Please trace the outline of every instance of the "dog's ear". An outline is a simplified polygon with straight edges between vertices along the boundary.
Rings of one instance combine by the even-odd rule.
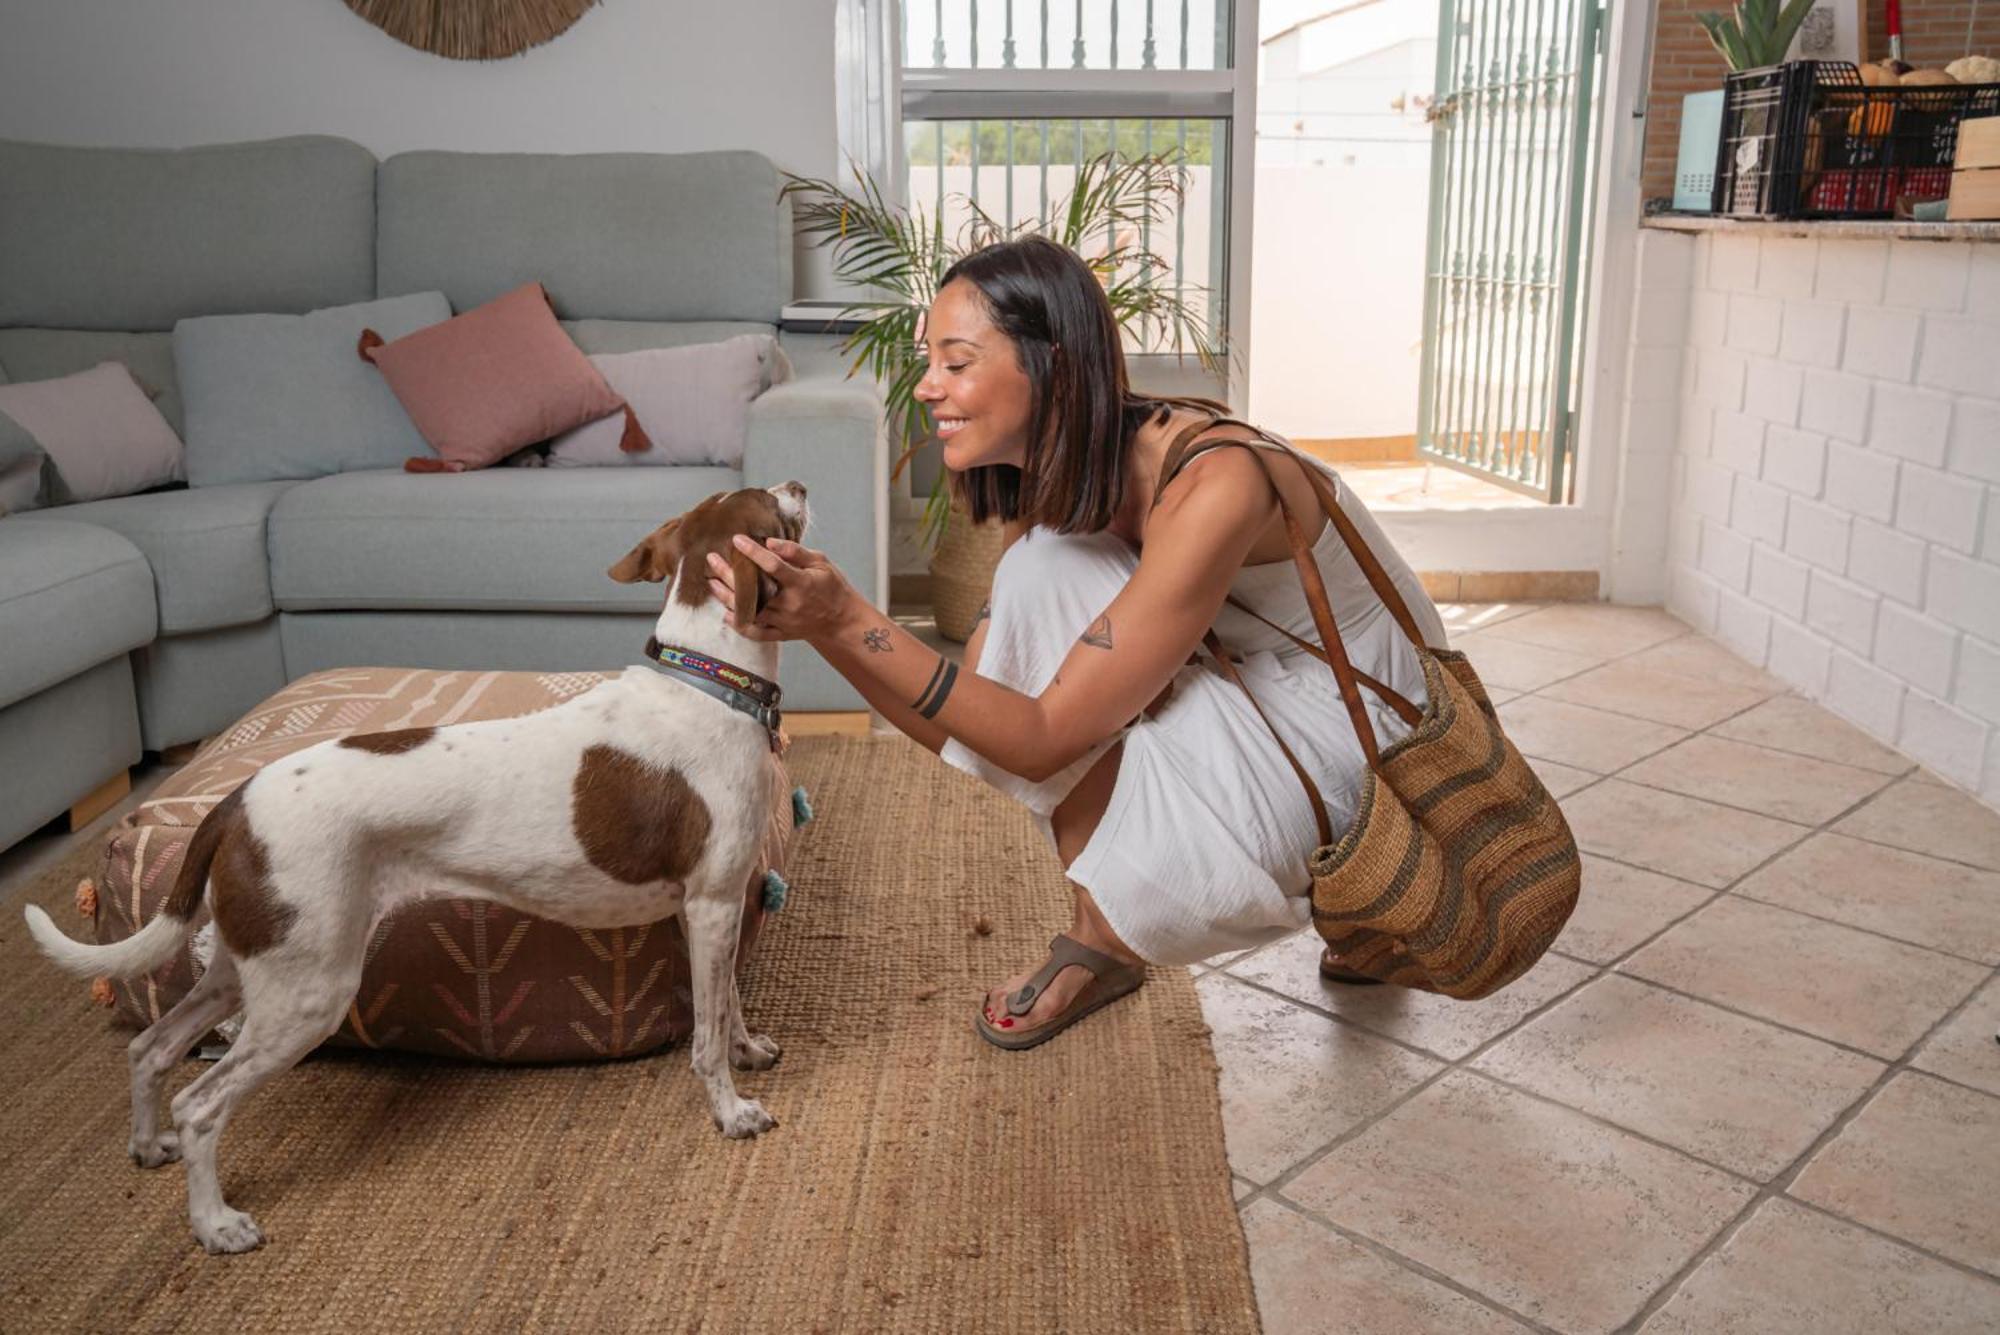
[[[622,583],[649,582],[662,583],[673,574],[679,564],[681,552],[679,531],[683,520],[676,518],[658,528],[608,570],[609,578]]]
[[[763,573],[749,556],[737,550],[732,543],[729,555],[733,587],[737,604],[736,619],[738,626],[754,622],[761,613],[765,604],[777,591],[776,583]]]

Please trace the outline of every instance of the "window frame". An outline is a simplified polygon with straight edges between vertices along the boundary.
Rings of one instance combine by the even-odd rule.
[[[839,0],[836,9],[836,86],[838,146],[844,168],[850,161],[879,183],[892,203],[904,204],[906,154],[902,128],[906,122],[945,120],[1136,119],[1217,119],[1226,124],[1226,171],[1220,290],[1215,294],[1219,323],[1228,333],[1227,399],[1239,404],[1248,381],[1258,42],[1258,0],[1232,0],[1228,66],[1220,69],[994,69],[903,67],[901,0]],[[1133,362],[1150,367],[1177,363],[1172,352],[1135,355]]]

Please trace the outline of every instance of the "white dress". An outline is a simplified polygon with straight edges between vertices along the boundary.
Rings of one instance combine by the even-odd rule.
[[[1306,859],[1318,836],[1304,790],[1251,704],[1205,657],[1176,674],[1170,698],[1154,718],[1137,721],[1049,780],[1036,784],[1001,769],[953,739],[942,758],[1025,804],[1054,844],[1049,815],[1111,745],[1124,742],[1114,792],[1093,837],[1069,869],[1068,878],[1087,889],[1120,939],[1149,962],[1182,965],[1279,938],[1310,922]],[[1038,527],[1009,548],[997,569],[978,674],[1029,695],[1040,695],[1090,623],[1115,599],[1138,565],[1138,552],[1112,534],[1063,535]],[[1365,758],[1330,669],[1267,626],[1225,604],[1214,625],[1222,644],[1244,659],[1238,670],[1326,797],[1335,836],[1351,823]],[[1353,665],[1421,707],[1428,700],[1416,656],[1329,521],[1313,547],[1343,641]],[[1314,644],[1318,639],[1295,565],[1288,560],[1242,568],[1230,586],[1234,598]],[[1325,468],[1340,504],[1407,603],[1428,645],[1446,646],[1443,624],[1416,577],[1337,474]],[[1409,732],[1400,718],[1363,687],[1379,745],[1386,747]]]

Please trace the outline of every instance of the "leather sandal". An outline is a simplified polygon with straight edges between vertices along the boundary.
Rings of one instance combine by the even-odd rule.
[[[1382,985],[1384,980],[1342,968],[1329,948],[1324,948],[1319,963],[1319,973],[1324,980],[1345,985],[1356,986]]]
[[[989,1043],[1008,1050],[1024,1050],[1045,1041],[1100,1008],[1136,990],[1144,981],[1144,966],[1127,964],[1083,945],[1061,933],[1052,939],[1048,959],[1020,989],[1006,997],[1006,1019],[1013,1026],[1003,1028],[987,1020],[983,1007],[974,1017],[976,1031]],[[1065,968],[1079,966],[1093,975],[1062,1012],[1038,1024],[1023,1027],[1021,1020],[1032,1010],[1038,998]]]

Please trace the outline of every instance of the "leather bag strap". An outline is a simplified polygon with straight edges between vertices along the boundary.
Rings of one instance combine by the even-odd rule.
[[[1283,738],[1243,679],[1216,635],[1211,631],[1204,636],[1204,644],[1224,676],[1242,692],[1262,720],[1305,790],[1316,822],[1320,847],[1333,843],[1331,824],[1323,796],[1307,770]]]

